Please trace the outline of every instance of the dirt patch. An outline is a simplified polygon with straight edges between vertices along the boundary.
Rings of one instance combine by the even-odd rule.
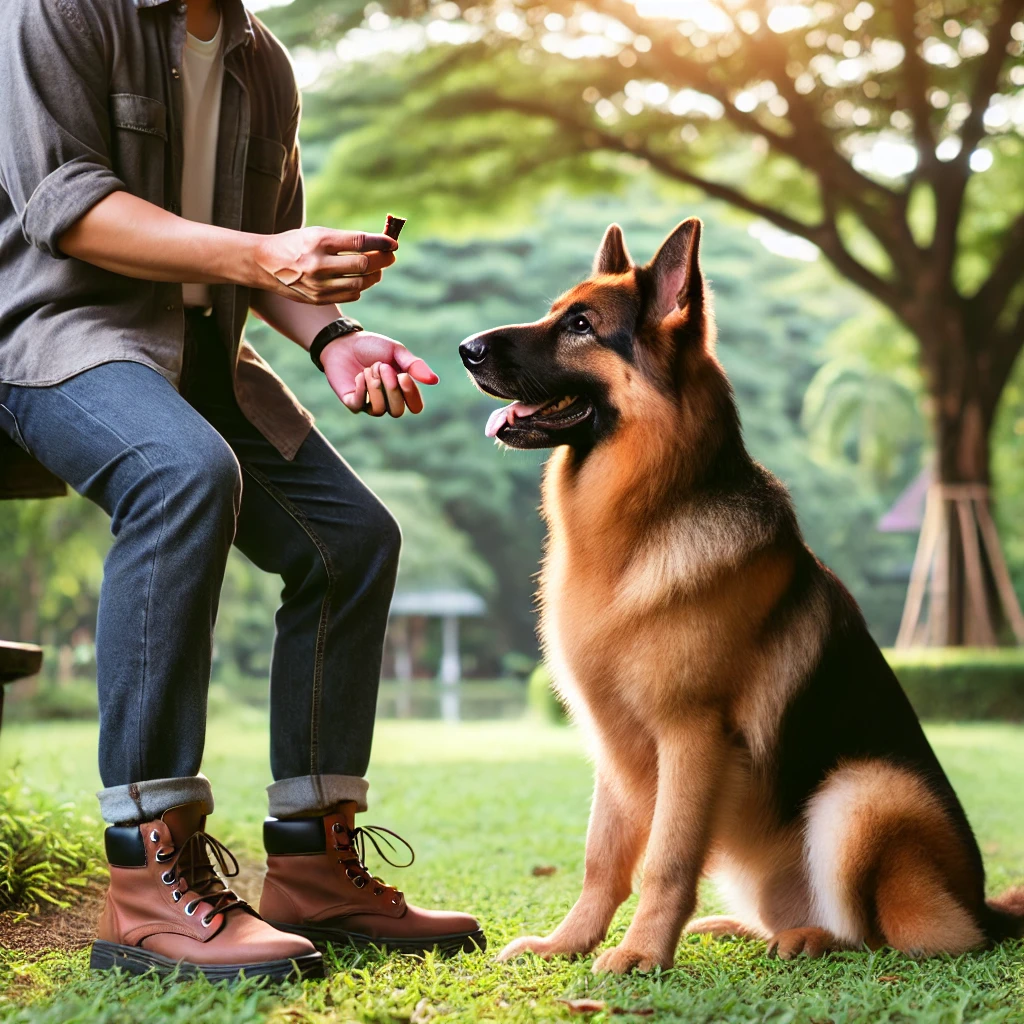
[[[85,948],[95,937],[96,921],[102,909],[105,887],[98,886],[87,891],[80,900],[67,909],[48,908],[40,913],[20,921],[15,920],[16,915],[10,912],[0,914],[0,946],[28,953],[39,953],[51,950],[61,950],[70,951]]]

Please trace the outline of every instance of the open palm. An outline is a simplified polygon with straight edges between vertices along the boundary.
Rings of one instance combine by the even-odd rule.
[[[435,385],[439,379],[424,360],[410,352],[404,345],[385,336],[364,330],[338,339],[324,349],[321,358],[329,384],[342,402],[353,412],[364,411],[376,416],[388,414],[394,417],[401,416],[406,408],[413,414],[421,412],[424,404],[417,384]]]

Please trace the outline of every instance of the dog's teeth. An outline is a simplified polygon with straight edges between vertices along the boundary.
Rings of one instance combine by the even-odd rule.
[[[552,413],[556,413],[568,407],[575,401],[575,397],[571,396],[567,396],[548,405],[545,411]]]

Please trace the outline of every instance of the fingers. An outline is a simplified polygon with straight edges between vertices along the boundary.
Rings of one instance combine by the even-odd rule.
[[[380,377],[384,390],[388,412],[394,418],[400,418],[405,410],[405,403],[404,394],[399,384],[397,373],[390,364],[383,363],[378,364]]]
[[[356,391],[344,397],[343,402],[354,411],[364,411],[373,416],[391,415],[394,419],[401,417],[407,408],[413,415],[422,412],[424,403],[417,384],[408,374],[396,372],[390,364],[376,363],[356,377]]]
[[[356,413],[362,412],[366,404],[367,392],[364,372],[360,372],[356,377],[354,390],[340,396],[343,403],[351,412]]]
[[[328,229],[321,229],[321,236],[318,241],[322,251],[334,254],[343,252],[354,253],[375,251],[392,252],[398,249],[398,242],[387,235]]]
[[[328,294],[332,297],[326,301],[343,302],[357,301],[362,292],[380,282],[382,278],[382,271],[377,271],[374,273],[358,277],[342,278],[329,282]]]
[[[358,300],[362,292],[378,283],[382,277],[382,270],[367,275],[343,277],[322,281],[305,277],[289,288],[290,295],[309,303],[321,305],[331,303],[353,302]]]
[[[404,398],[406,406],[412,414],[416,414],[421,413],[424,407],[424,402],[416,382],[406,373],[401,373],[396,376]]]
[[[265,236],[256,248],[253,255],[259,279],[254,286],[268,289],[298,301],[313,304],[355,301],[362,291],[380,281],[381,272],[395,262],[396,241],[385,235],[317,228],[307,228]]]
[[[416,356],[403,346],[396,345],[394,360],[400,370],[406,373],[415,380],[425,384],[433,385],[439,382],[439,378],[424,360]]]
[[[366,410],[371,416],[383,416],[387,411],[387,403],[380,375],[380,364],[376,363],[365,371],[368,399],[368,406]]]
[[[324,281],[349,278],[356,278],[381,271],[393,265],[397,259],[392,252],[373,252],[366,254],[351,254],[323,256],[314,270],[306,275],[317,280]]]

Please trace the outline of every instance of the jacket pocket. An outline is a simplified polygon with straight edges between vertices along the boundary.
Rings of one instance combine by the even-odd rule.
[[[114,170],[132,193],[159,206],[164,206],[166,148],[168,139],[167,108],[161,101],[140,94],[116,93],[110,96],[111,146]]]
[[[243,230],[261,233],[270,233],[274,231],[281,186],[287,158],[286,146],[276,140],[254,134],[249,140],[245,176],[243,202]]]

